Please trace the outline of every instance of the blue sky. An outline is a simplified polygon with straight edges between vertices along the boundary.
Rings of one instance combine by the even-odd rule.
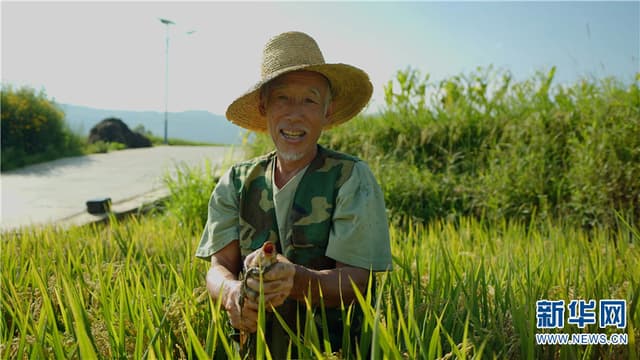
[[[434,81],[490,65],[510,71],[520,80],[530,77],[538,70],[546,71],[557,65],[556,83],[572,82],[583,76],[596,77],[614,76],[629,83],[640,69],[640,2],[240,2],[135,2],[49,2],[31,3],[2,1],[2,81],[17,86],[27,85],[44,91],[58,102],[108,109],[137,110],[164,110],[165,28],[157,19],[164,16],[177,24],[171,27],[169,111],[202,110],[223,114],[228,104],[258,80],[262,46],[272,36],[287,30],[305,31],[317,40],[328,62],[343,62],[359,66],[368,72],[374,84],[374,96],[370,109],[374,110],[383,104],[383,86],[399,70],[410,66],[430,75]]]

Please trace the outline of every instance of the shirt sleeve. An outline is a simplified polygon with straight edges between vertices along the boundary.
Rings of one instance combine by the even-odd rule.
[[[333,215],[333,224],[330,234],[326,252],[326,256],[348,265],[375,271],[384,271],[392,269],[392,263],[389,232],[383,194],[370,169],[366,163],[359,161],[354,166],[352,174],[339,190],[336,202],[336,208]]]
[[[233,183],[233,167],[231,167],[219,180],[210,198],[208,208],[208,218],[200,242],[196,251],[196,257],[206,260],[210,260],[211,256],[234,240],[239,239],[239,202],[238,195]]]

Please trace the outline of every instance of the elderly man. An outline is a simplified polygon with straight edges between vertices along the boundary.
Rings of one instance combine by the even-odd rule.
[[[245,333],[254,333],[257,329],[259,281],[257,277],[239,278],[245,266],[255,260],[266,241],[274,243],[278,253],[276,263],[263,273],[263,294],[268,310],[278,312],[295,334],[297,321],[305,322],[305,298],[314,306],[319,306],[321,295],[329,325],[331,346],[336,351],[342,344],[341,302],[346,307],[356,299],[352,282],[362,294],[366,292],[371,271],[387,271],[392,267],[389,236],[383,198],[380,188],[367,165],[357,158],[320,147],[317,142],[323,130],[349,120],[360,112],[371,96],[372,86],[366,73],[358,68],[344,64],[326,64],[316,41],[302,32],[288,32],[272,38],[264,48],[261,80],[255,87],[232,103],[225,114],[229,120],[247,129],[270,134],[276,149],[273,153],[234,165],[221,178],[210,199],[208,220],[195,256],[211,261],[211,267],[207,274],[207,287],[213,299],[220,299],[233,327]],[[279,359],[285,356],[290,339],[278,320],[269,313],[266,336],[272,356]],[[354,329],[359,320],[352,319]]]

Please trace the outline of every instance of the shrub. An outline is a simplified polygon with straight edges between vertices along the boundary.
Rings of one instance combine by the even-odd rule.
[[[210,161],[206,160],[204,168],[195,166],[191,167],[183,165],[176,166],[175,174],[167,173],[164,178],[164,182],[170,191],[170,197],[166,204],[166,211],[177,219],[181,225],[190,229],[193,233],[197,233],[201,232],[203,227],[206,223],[208,215],[208,203],[213,190],[219,178],[217,174],[217,168],[212,166]]]
[[[53,101],[48,100],[44,91],[36,93],[33,89],[26,87],[15,90],[10,86],[2,86],[1,103],[2,110],[1,121],[1,143],[2,153],[1,167],[3,171],[39,162],[51,160],[60,157],[78,155],[82,154],[83,141],[78,135],[73,134],[64,120],[64,114]]]
[[[426,219],[462,214],[529,221],[534,218],[559,217],[587,228],[602,225],[615,225],[617,212],[635,221],[640,220],[640,94],[638,81],[627,86],[613,79],[583,79],[573,85],[551,87],[555,73],[553,69],[521,82],[513,82],[510,73],[481,69],[467,76],[457,76],[437,84],[406,84],[407,78],[417,82],[422,77],[399,72],[399,82],[406,81],[401,89],[426,89],[421,102],[415,103],[415,96],[401,95],[388,97],[387,110],[380,115],[359,118],[341,127],[326,133],[322,140],[336,149],[356,154],[374,163],[373,169],[379,180],[390,182],[383,185],[389,208],[404,215]],[[386,162],[406,164],[396,166],[419,169],[427,175],[412,171],[402,173],[411,175],[417,183],[395,179],[380,165]],[[415,205],[410,207],[395,194],[410,193]],[[427,207],[422,202],[435,202]],[[395,93],[387,86],[386,93]],[[440,197],[424,196],[436,193]]]
[[[519,82],[514,81],[510,73],[487,68],[434,83],[411,68],[398,72],[397,78],[385,87],[386,107],[380,114],[359,116],[344,125],[323,133],[320,143],[336,150],[352,154],[368,161],[385,194],[386,203],[392,214],[405,218],[428,220],[468,215],[496,220],[504,218],[526,222],[554,217],[586,228],[617,225],[617,212],[628,220],[640,221],[640,73],[635,83],[625,85],[613,79],[583,79],[572,85],[552,86],[556,68]],[[249,155],[257,155],[273,147],[268,137],[260,134],[249,145]]]
[[[118,142],[105,142],[101,140],[91,144],[88,144],[85,150],[88,154],[97,153],[107,153],[111,151],[116,151],[126,149],[126,145]]]

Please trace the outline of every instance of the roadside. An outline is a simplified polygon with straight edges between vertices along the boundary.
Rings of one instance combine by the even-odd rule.
[[[224,146],[157,146],[150,148],[130,149],[100,154],[60,159],[7,172],[3,172],[0,178],[1,194],[1,231],[14,230],[24,226],[49,223],[72,224],[81,224],[99,220],[103,217],[86,213],[86,201],[98,198],[111,198],[113,211],[118,212],[125,212],[167,196],[168,192],[162,181],[163,176],[169,172],[173,173],[176,167],[183,164],[189,166],[204,166],[207,160],[214,166],[221,166],[226,161],[239,158],[240,150]]]

